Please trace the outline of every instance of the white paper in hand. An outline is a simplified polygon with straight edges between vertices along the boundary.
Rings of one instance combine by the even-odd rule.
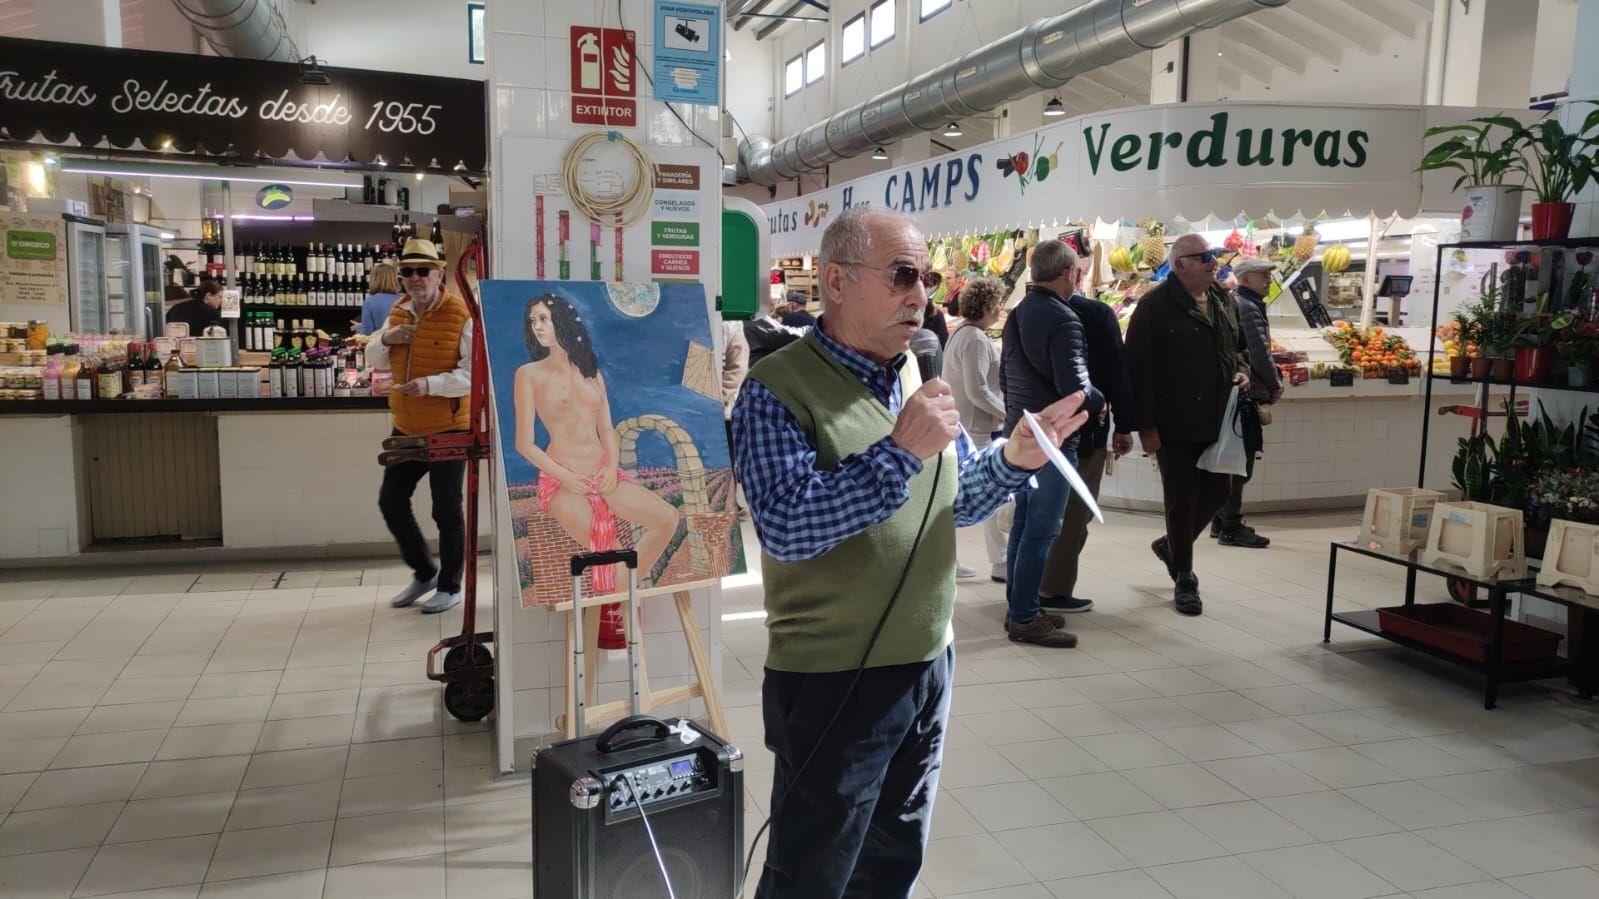
[[[1029,411],[1024,410],[1024,416],[1034,434],[1040,437],[1038,441],[1050,462],[1059,470],[1068,483],[1091,512],[1094,520],[1104,524],[1102,511],[1075,467],[1061,452],[1059,448],[1043,439],[1044,430],[1038,419]]]

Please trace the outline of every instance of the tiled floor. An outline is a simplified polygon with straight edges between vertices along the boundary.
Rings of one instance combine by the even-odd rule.
[[[1002,899],[1272,897],[1351,899],[1386,896],[1555,899],[1599,896],[1599,708],[1555,684],[1507,687],[1498,710],[1483,711],[1479,684],[1462,673],[1342,628],[1320,643],[1327,539],[1353,533],[1353,515],[1287,516],[1256,521],[1275,542],[1269,551],[1200,547],[1206,617],[1180,619],[1163,599],[1164,574],[1146,548],[1158,525],[1151,516],[1114,514],[1091,538],[1080,592],[1097,600],[1096,611],[1071,619],[1083,642],[1071,652],[1020,647],[1000,636],[1001,586],[966,582],[957,608],[958,678],[946,765],[919,896]],[[529,782],[493,777],[487,728],[453,722],[420,669],[427,646],[460,626],[458,613],[435,617],[389,609],[382,600],[408,575],[399,568],[367,562],[302,571],[290,563],[131,573],[9,572],[0,581],[0,897],[529,897]],[[772,760],[761,746],[758,679],[765,647],[758,585],[748,576],[724,592],[724,693],[733,739],[746,750],[751,833],[767,803]],[[1402,578],[1377,562],[1341,564],[1340,603],[1370,607],[1394,601]],[[962,533],[962,558],[982,568],[980,535]]]

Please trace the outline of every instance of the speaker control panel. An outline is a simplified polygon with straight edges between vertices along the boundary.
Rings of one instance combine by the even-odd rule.
[[[648,813],[654,806],[702,793],[716,792],[717,786],[712,775],[706,769],[701,753],[691,752],[684,755],[605,773],[607,813],[635,812],[640,803]]]

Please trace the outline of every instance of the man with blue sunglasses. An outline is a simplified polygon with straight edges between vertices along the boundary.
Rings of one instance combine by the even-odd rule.
[[[1215,280],[1218,255],[1198,233],[1179,236],[1172,247],[1171,276],[1140,299],[1128,327],[1125,348],[1141,427],[1140,440],[1145,453],[1155,453],[1162,478],[1166,533],[1151,546],[1175,584],[1174,605],[1184,615],[1201,615],[1202,603],[1193,566],[1193,546],[1230,495],[1230,476],[1198,468],[1199,455],[1218,437],[1227,400],[1234,385],[1245,391],[1249,388],[1247,343],[1232,298]]]

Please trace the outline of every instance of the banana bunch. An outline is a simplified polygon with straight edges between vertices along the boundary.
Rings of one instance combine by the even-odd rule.
[[[1130,249],[1126,247],[1116,247],[1109,252],[1107,260],[1112,270],[1116,272],[1130,272],[1136,270]]]
[[[1337,274],[1348,269],[1351,261],[1350,253],[1348,249],[1340,245],[1334,245],[1324,252],[1321,260],[1323,269],[1329,274]]]

